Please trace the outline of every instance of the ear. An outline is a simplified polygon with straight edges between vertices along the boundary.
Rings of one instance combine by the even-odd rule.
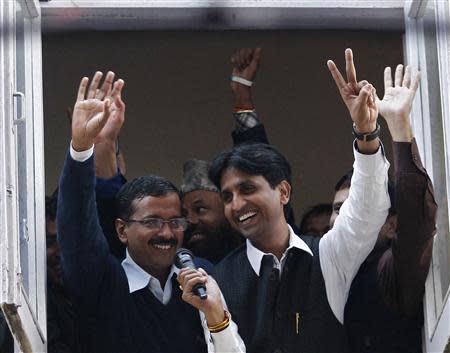
[[[277,187],[280,193],[280,200],[283,205],[285,205],[289,202],[290,198],[291,190],[291,186],[288,181],[284,180],[280,182]]]
[[[115,226],[118,237],[121,242],[126,246],[128,245],[128,240],[127,231],[126,222],[119,218],[118,217],[115,221]]]

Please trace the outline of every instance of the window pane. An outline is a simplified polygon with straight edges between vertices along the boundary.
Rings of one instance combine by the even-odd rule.
[[[441,99],[441,90],[439,78],[436,26],[434,3],[429,0],[423,20],[425,39],[425,48],[428,91],[427,97],[428,101],[428,107],[430,114],[430,131],[432,144],[430,144],[432,159],[432,166],[433,182],[435,190],[435,195],[438,206],[438,212],[437,227],[438,231],[433,250],[433,274],[435,286],[436,315],[439,315],[442,310],[444,301],[450,285],[450,253],[448,210],[446,167],[446,160],[444,136],[444,129]]]

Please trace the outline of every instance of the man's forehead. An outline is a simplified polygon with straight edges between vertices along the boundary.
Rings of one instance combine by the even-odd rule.
[[[144,213],[148,216],[155,214],[156,215],[162,211],[167,210],[177,210],[179,213],[181,210],[181,202],[178,193],[169,193],[164,195],[158,196],[153,196],[149,195],[142,198],[137,199],[133,199],[132,206],[134,210],[134,214],[144,214]]]
[[[248,182],[252,182],[260,178],[265,178],[260,175],[255,175],[249,174],[241,170],[234,167],[231,167],[224,170],[221,175],[221,189],[223,190],[224,187],[232,186],[236,186],[243,183]]]

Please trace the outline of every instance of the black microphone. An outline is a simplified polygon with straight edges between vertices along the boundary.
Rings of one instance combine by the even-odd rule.
[[[197,269],[193,261],[193,254],[187,249],[183,248],[179,248],[175,255],[174,263],[176,267],[180,269],[184,268]],[[200,283],[195,285],[193,289],[193,293],[198,296],[203,300],[207,299],[206,286]]]

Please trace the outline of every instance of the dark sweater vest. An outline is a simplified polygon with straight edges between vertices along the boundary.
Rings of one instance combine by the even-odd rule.
[[[192,353],[207,352],[206,344],[198,310],[181,300],[181,292],[175,278],[172,279],[172,295],[168,304],[164,305],[155,297],[147,287],[130,294],[128,290],[127,280],[124,271],[117,269],[112,269],[114,279],[105,288],[98,303],[96,312],[91,314],[82,309],[83,303],[77,302],[80,321],[81,341],[83,345],[83,352],[93,353]],[[121,266],[110,256],[111,262],[117,266]]]
[[[219,284],[234,320],[238,324],[240,334],[245,343],[249,353],[283,352],[287,353],[302,352],[314,353],[329,352],[346,352],[346,339],[343,327],[333,314],[327,299],[325,285],[320,265],[318,246],[320,240],[309,236],[302,236],[302,238],[312,250],[314,256],[295,248],[289,251],[280,281],[276,270],[265,279],[256,275],[248,260],[245,245],[237,249],[223,260],[216,268],[215,277]]]

